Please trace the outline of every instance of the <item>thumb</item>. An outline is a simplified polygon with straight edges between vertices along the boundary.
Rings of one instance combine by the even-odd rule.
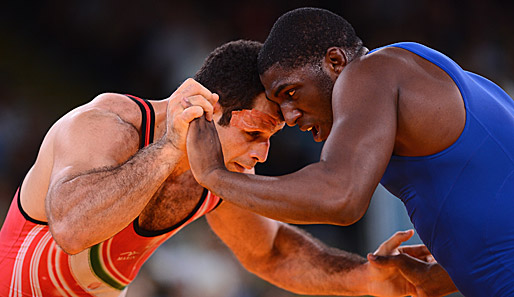
[[[399,231],[397,232],[379,246],[379,247],[375,252],[374,254],[379,255],[386,255],[397,254],[398,252],[397,250],[400,245],[404,242],[408,240],[413,236],[414,232],[412,229],[411,230],[403,231]]]
[[[368,260],[371,265],[379,268],[396,267],[395,260],[391,258],[397,257],[395,256],[382,256],[375,254],[369,253],[368,252],[367,257]]]
[[[395,256],[381,256],[369,257],[371,264],[377,267],[393,267],[397,268],[401,272],[404,277],[414,284],[418,284],[423,278],[433,265],[438,265],[425,262],[406,254],[400,254]]]

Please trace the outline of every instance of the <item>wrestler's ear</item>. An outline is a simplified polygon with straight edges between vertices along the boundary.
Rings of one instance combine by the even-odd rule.
[[[213,108],[213,116],[216,120],[216,122],[222,117],[223,111],[221,106],[218,100],[214,105]]]
[[[337,75],[339,75],[347,63],[347,59],[346,55],[342,49],[338,47],[331,47],[327,49],[324,59],[325,64],[327,65],[330,70],[331,71],[332,71]]]
[[[215,113],[218,112],[222,112],[222,108],[218,100],[214,105],[213,108],[214,108],[213,112]]]

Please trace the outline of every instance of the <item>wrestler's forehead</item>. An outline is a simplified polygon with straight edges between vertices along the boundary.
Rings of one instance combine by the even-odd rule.
[[[267,99],[265,93],[263,92],[257,96],[254,102],[254,105],[252,109],[255,109],[268,114],[273,117],[280,121],[284,121],[283,120],[282,114],[281,114],[279,105]]]
[[[273,134],[282,129],[285,123],[281,114],[279,106],[275,103],[268,100],[263,92],[256,97],[252,109],[247,109],[235,111],[232,112],[231,125],[247,131],[257,131],[268,132]]]
[[[239,128],[246,131],[258,131],[265,132],[273,134],[283,128],[284,122],[272,116],[268,113],[255,109],[247,110],[249,109],[243,109],[245,110],[232,111],[232,116],[230,122],[231,126]]]

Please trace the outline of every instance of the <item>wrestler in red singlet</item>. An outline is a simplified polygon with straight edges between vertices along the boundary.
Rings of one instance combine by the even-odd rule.
[[[141,266],[159,245],[175,234],[186,225],[214,209],[222,200],[205,190],[195,209],[182,221],[168,229],[157,232],[150,232],[139,229],[138,219],[111,238],[74,255],[67,254],[54,242],[47,223],[30,218],[22,209],[18,189],[13,200],[0,234],[0,296],[10,297],[31,296],[125,296],[127,286],[136,276]],[[141,148],[153,142],[153,130],[154,116],[152,106],[145,100],[130,96],[140,107],[142,112],[142,134]]]

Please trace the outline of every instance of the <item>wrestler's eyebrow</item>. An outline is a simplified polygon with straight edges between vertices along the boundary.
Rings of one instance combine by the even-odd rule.
[[[279,85],[276,90],[274,94],[275,97],[277,97],[280,92],[289,85],[288,83],[284,83],[284,84]]]

